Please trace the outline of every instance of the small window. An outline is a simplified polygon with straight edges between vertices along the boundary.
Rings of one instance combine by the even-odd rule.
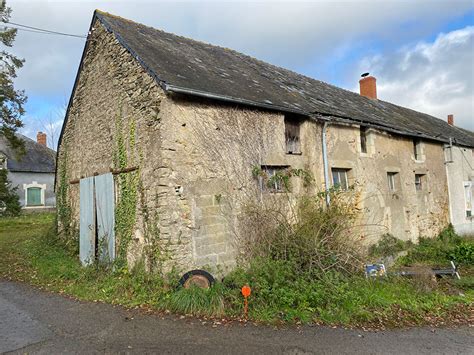
[[[37,187],[31,187],[27,189],[27,206],[38,206],[42,205],[41,200],[41,188]]]
[[[289,168],[286,166],[262,166],[263,177],[261,177],[260,181],[262,191],[277,192],[284,192],[285,190],[284,177],[285,179],[285,171]]]
[[[367,153],[367,127],[360,127],[360,142],[361,152],[363,153]]]
[[[341,188],[343,190],[348,190],[349,188],[348,177],[348,173],[349,169],[346,169],[334,168],[330,171],[332,171],[333,182],[333,186],[337,188]]]
[[[397,181],[398,173],[394,172],[389,172],[387,173],[388,187],[390,192],[395,192],[397,189]]]
[[[467,217],[472,217],[472,207],[473,197],[472,188],[474,184],[468,181],[463,183],[464,187],[465,203],[466,218]]]
[[[416,191],[420,191],[424,190],[425,186],[425,174],[415,174],[415,187]]]
[[[299,119],[291,116],[285,116],[285,134],[286,154],[301,154],[300,130],[301,123]]]
[[[421,148],[421,141],[419,140],[414,140],[413,143],[413,148],[414,156],[415,160],[420,160],[422,159]]]

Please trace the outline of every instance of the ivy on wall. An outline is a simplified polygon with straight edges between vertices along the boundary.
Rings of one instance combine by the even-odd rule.
[[[280,183],[286,192],[291,192],[291,177],[297,177],[301,178],[303,182],[303,186],[307,187],[312,184],[313,180],[314,180],[310,172],[304,169],[299,169],[289,168],[281,170],[270,176],[267,173],[262,167],[258,166],[254,166],[252,169],[252,174],[255,179],[261,178],[266,186],[270,188],[276,183]]]
[[[138,170],[126,173],[116,175],[118,198],[115,210],[115,233],[118,247],[117,254],[118,261],[126,264],[128,248],[133,236],[134,228],[136,221],[138,195],[139,169]],[[135,162],[135,149],[136,147],[135,140],[136,124],[132,118],[129,122],[129,129],[128,134],[124,134],[124,127],[122,115],[122,108],[118,114],[115,121],[116,135],[116,144],[114,158],[114,164],[116,169],[124,169]],[[126,141],[126,135],[128,139],[128,148]]]
[[[57,223],[58,231],[58,235],[67,248],[76,250],[78,247],[78,231],[77,226],[72,217],[72,209],[69,197],[69,184],[67,172],[68,150],[66,143],[61,147],[62,155],[58,163],[57,189],[56,192],[56,202],[58,225]]]
[[[155,209],[151,209],[147,200],[142,180],[140,174],[140,167],[143,160],[143,154],[137,152],[136,139],[136,122],[133,118],[128,120],[128,131],[125,127],[121,108],[115,122],[116,134],[116,144],[114,156],[114,165],[116,169],[123,169],[134,166],[138,166],[137,170],[130,172],[116,175],[116,181],[118,189],[118,197],[115,212],[115,230],[118,248],[117,253],[117,262],[123,266],[127,266],[127,255],[137,222],[140,220],[145,242],[144,251],[144,256],[147,262],[149,271],[161,270],[162,265],[166,258],[166,253],[162,250],[163,245],[160,242],[159,219],[157,206],[158,202],[156,197]],[[140,216],[137,216],[137,212],[140,212]]]

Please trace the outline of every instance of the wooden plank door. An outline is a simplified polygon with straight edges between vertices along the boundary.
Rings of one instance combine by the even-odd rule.
[[[114,215],[115,206],[114,191],[114,182],[112,173],[101,175],[95,177],[95,194],[97,221],[98,256],[100,260],[105,262],[114,260],[115,254]]]
[[[95,216],[94,191],[94,177],[80,179],[80,229],[79,252],[80,260],[83,265],[89,265],[95,260],[95,245],[96,244],[95,237],[96,233]]]

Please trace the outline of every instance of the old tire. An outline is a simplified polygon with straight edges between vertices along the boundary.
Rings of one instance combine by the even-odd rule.
[[[215,280],[211,274],[204,270],[196,269],[197,270],[192,270],[184,274],[179,281],[179,285],[185,288],[189,288],[192,286],[203,288],[207,288],[211,287]]]

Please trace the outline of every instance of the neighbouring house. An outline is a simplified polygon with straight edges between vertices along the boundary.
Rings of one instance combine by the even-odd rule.
[[[361,195],[359,202],[365,221],[361,234],[370,242],[388,232],[402,239],[415,241],[421,236],[433,236],[449,222],[449,199],[445,161],[445,147],[451,143],[461,150],[474,148],[474,133],[457,128],[440,119],[377,99],[375,78],[370,76],[360,79],[360,95],[258,60],[234,51],[171,34],[96,10],[93,18],[59,141],[56,186],[60,227],[73,237],[79,234],[80,258],[85,265],[96,257],[120,257],[132,262],[163,252],[157,245],[166,245],[166,258],[184,269],[198,268],[205,265],[231,267],[235,264],[238,251],[238,234],[252,232],[242,218],[244,204],[271,198],[278,202],[282,186],[276,179],[272,186],[263,185],[254,173],[255,169],[271,177],[289,169],[308,172],[315,180],[309,187],[297,176],[291,177],[292,195],[313,194],[336,185],[345,190],[354,184]]]
[[[42,132],[37,132],[37,142],[23,135],[18,136],[24,141],[25,149],[25,154],[19,157],[15,151],[9,146],[8,142],[4,136],[0,136],[0,169],[7,169],[8,173],[7,177],[11,182],[13,187],[17,187],[17,191],[22,208],[26,210],[42,210],[55,207],[54,178],[55,180],[55,160],[56,152],[48,148],[46,142],[46,134]]]
[[[471,147],[457,145],[455,141],[451,140],[445,147],[445,161],[448,180],[448,186],[450,205],[450,220],[458,234],[465,235],[474,235],[474,212],[473,208],[474,202],[474,149]],[[448,115],[448,124],[454,127],[454,115]],[[460,127],[456,129],[463,131]]]

